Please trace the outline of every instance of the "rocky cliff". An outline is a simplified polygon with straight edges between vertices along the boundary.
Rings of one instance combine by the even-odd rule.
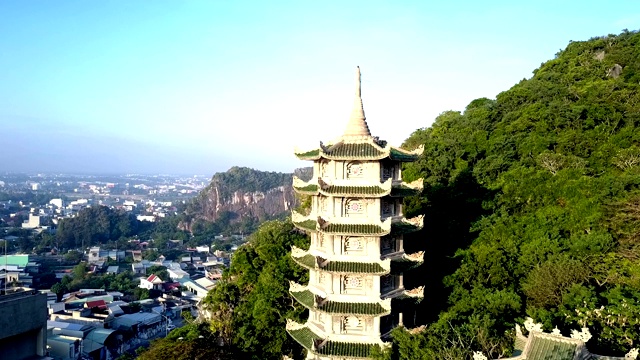
[[[208,221],[216,221],[223,217],[233,222],[249,217],[259,221],[267,220],[289,212],[293,207],[297,206],[298,201],[292,188],[292,176],[295,175],[302,178],[311,178],[311,168],[297,169],[292,173],[265,172],[243,167],[234,167],[223,173],[216,173],[213,177],[210,184],[194,199],[187,209],[188,214],[192,215],[194,219],[202,219]]]

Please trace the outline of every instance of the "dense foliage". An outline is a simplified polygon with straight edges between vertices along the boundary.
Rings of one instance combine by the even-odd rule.
[[[84,244],[85,247],[111,240],[117,240],[123,237],[133,236],[145,229],[145,223],[138,221],[135,216],[123,210],[115,210],[105,206],[91,206],[78,212],[77,217],[61,219],[56,235],[57,240],[61,246],[68,249],[79,248]]]
[[[138,351],[137,359],[142,360],[159,360],[163,359],[172,360],[227,360],[238,359],[229,348],[211,345],[217,343],[217,338],[205,323],[195,323],[191,322],[182,327],[171,331],[167,337],[155,340],[148,350],[143,348]],[[119,360],[126,360],[133,359],[133,356],[126,355],[119,358]]]
[[[298,354],[302,350],[285,332],[286,318],[299,318],[304,310],[290,296],[288,292],[289,284],[291,280],[303,283],[307,282],[307,272],[295,265],[290,256],[290,249],[292,245],[308,247],[308,238],[295,230],[290,222],[272,221],[263,224],[246,245],[242,246],[234,255],[229,269],[224,274],[223,278],[204,300],[205,307],[211,314],[211,329],[220,336],[224,343],[235,349],[243,358],[262,359],[281,359],[283,354]]]
[[[430,258],[420,270],[425,274],[430,292],[420,313],[426,321],[438,314],[438,320],[420,334],[396,334],[396,349],[438,348],[435,343],[444,342],[440,349],[460,349],[456,354],[429,354],[426,349],[407,357],[406,352],[394,352],[397,359],[470,358],[469,349],[480,350],[494,357],[509,355],[512,346],[514,325],[528,315],[543,323],[547,331],[556,326],[566,335],[586,325],[594,336],[586,345],[594,353],[620,355],[637,345],[640,338],[640,176],[640,42],[640,33],[626,32],[619,35],[595,38],[585,42],[574,42],[534,72],[533,77],[498,95],[497,100],[481,99],[472,101],[463,113],[449,111],[441,114],[430,128],[418,130],[405,142],[409,148],[424,143],[425,151],[420,161],[405,167],[406,180],[425,177],[425,196],[407,201],[408,213],[426,213],[425,231],[417,236]],[[440,305],[447,296],[449,308],[439,314]],[[446,273],[453,273],[445,278],[447,291],[438,284]],[[422,279],[417,272],[406,278]]]

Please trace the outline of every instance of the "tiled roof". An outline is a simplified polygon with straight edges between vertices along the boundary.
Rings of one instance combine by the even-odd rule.
[[[396,274],[402,273],[412,269],[416,268],[421,265],[422,265],[423,261],[415,261],[405,257],[397,259],[391,259],[391,273]]]
[[[370,355],[372,348],[377,347],[375,344],[338,342],[332,341],[328,341],[316,348],[314,345],[314,341],[322,340],[320,336],[312,332],[309,328],[305,326],[295,330],[291,329],[287,330],[291,337],[308,350],[314,353],[322,355],[330,355],[346,357],[362,358],[366,358]]]
[[[338,143],[328,148],[325,154],[332,158],[358,159],[377,158],[386,153],[380,150],[379,148],[369,143]]]
[[[319,193],[332,196],[366,196],[377,197],[386,195],[388,191],[379,186],[346,186],[332,185],[322,188],[315,184],[309,184],[304,186],[294,186],[294,190],[298,193],[310,195],[315,195]],[[400,194],[395,196],[401,196]]]
[[[346,273],[362,273],[381,274],[385,274],[389,272],[378,263],[369,263],[355,262],[335,261],[331,261],[322,269],[329,272]]]
[[[532,335],[534,339],[531,339],[526,350],[526,356],[527,360],[573,360],[576,351],[579,345],[572,341],[563,341],[562,337],[555,338],[548,336],[538,336]]]
[[[296,156],[301,159],[303,160],[308,159],[314,159],[318,158],[320,153],[320,149],[314,149],[312,150],[300,153],[296,153]]]
[[[397,235],[410,233],[415,232],[421,230],[423,226],[418,225],[414,224],[404,221],[396,221],[398,222],[393,222],[391,225],[391,235]]]
[[[354,235],[377,236],[383,236],[389,233],[380,226],[375,224],[349,224],[329,223],[319,230],[324,233],[335,235]],[[316,231],[317,229],[316,225],[317,221],[309,219],[303,221],[293,222],[294,226],[305,231]]]
[[[382,195],[388,192],[379,186],[338,186],[332,185],[321,189],[321,192],[325,193],[329,195],[366,195]]]
[[[286,330],[291,336],[294,340],[301,344],[302,346],[308,350],[312,350],[311,349],[313,345],[313,341],[321,339],[320,336],[312,332],[309,328],[305,326],[298,329],[292,330]]]
[[[346,262],[344,261],[330,261],[323,267],[321,269],[328,272],[343,273],[356,273],[379,274],[386,274],[390,272],[384,269],[379,263]],[[316,264],[316,257],[312,255],[308,254],[301,257],[292,257],[297,264],[309,269],[314,269]]]
[[[389,158],[393,160],[405,162],[413,161],[417,160],[422,152],[422,148],[413,151],[409,151],[399,148],[389,146],[385,143],[376,143],[373,140],[369,142],[358,142],[354,143],[346,142],[339,142],[333,145],[323,146],[319,148],[307,151],[297,152],[295,154],[300,160],[317,160],[321,158],[336,160],[380,160],[385,158]]]
[[[318,354],[325,355],[329,355],[349,357],[364,358],[368,358],[373,348],[377,346],[373,344],[359,343],[353,343],[339,342],[329,341],[324,345],[315,351]]]
[[[408,162],[412,161],[416,161],[419,157],[419,155],[406,153],[406,152],[401,149],[393,147],[391,147],[389,157],[393,160]]]
[[[389,310],[385,309],[380,303],[355,303],[343,302],[327,301],[319,306],[314,306],[314,300],[315,294],[308,290],[297,292],[290,291],[291,295],[300,303],[307,308],[333,314],[345,314],[379,316],[388,314]]]
[[[315,184],[308,184],[310,185],[302,186],[295,186],[293,187],[296,192],[304,194],[317,194],[318,192],[319,186]]]
[[[316,257],[312,255],[308,254],[306,255],[301,257],[295,258],[297,257],[293,257],[294,261],[295,261],[302,266],[308,268],[314,268],[316,263]]]
[[[423,189],[414,189],[403,184],[401,185],[397,185],[393,186],[391,191],[390,196],[395,197],[402,197],[413,196],[421,193]]]
[[[300,229],[306,231],[315,231],[316,227],[317,221],[311,220],[304,220],[306,221],[297,222],[293,222],[294,226],[295,226]]]
[[[326,227],[322,228],[321,232],[333,234],[358,235],[384,235],[387,233],[379,225],[369,224],[343,224],[329,223]]]

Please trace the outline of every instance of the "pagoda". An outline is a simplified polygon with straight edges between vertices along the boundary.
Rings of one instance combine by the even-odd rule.
[[[407,291],[403,284],[403,272],[423,263],[423,253],[406,254],[403,248],[403,234],[419,230],[423,227],[423,215],[408,220],[402,215],[403,197],[420,193],[423,186],[422,178],[408,184],[401,180],[401,163],[417,160],[423,151],[422,147],[412,151],[391,146],[371,134],[365,118],[361,96],[360,68],[357,68],[356,93],[354,107],[343,135],[331,142],[311,150],[294,152],[299,159],[313,161],[313,178],[307,183],[294,176],[293,185],[295,191],[312,197],[310,212],[307,216],[293,211],[292,220],[296,227],[310,234],[311,241],[308,251],[293,246],[291,255],[296,263],[309,270],[309,285],[290,283],[290,294],[301,304],[309,309],[309,319],[303,324],[288,320],[287,332],[307,350],[307,359],[362,359],[368,357],[373,347],[383,346],[391,330],[402,323],[402,303],[407,300],[415,301],[423,298],[423,287]]]

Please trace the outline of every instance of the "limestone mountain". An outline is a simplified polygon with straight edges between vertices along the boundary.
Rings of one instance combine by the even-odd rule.
[[[248,218],[252,220],[262,221],[274,218],[288,212],[299,203],[292,188],[292,178],[294,174],[299,177],[308,178],[311,173],[311,168],[296,169],[293,173],[267,172],[252,169],[245,167],[232,167],[229,171],[217,173],[213,176],[210,184],[195,197],[187,207],[187,213],[193,218],[208,221],[217,221],[221,220],[233,222]]]

